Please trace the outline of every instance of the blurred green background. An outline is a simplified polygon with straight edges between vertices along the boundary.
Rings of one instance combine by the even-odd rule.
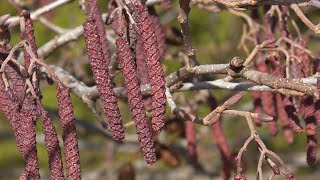
[[[214,143],[210,128],[197,126],[199,139],[198,144],[199,158],[207,173],[194,171],[190,166],[184,153],[178,155],[181,164],[174,169],[161,159],[152,167],[146,165],[138,151],[138,144],[133,143],[125,144],[115,144],[100,133],[89,132],[81,123],[77,124],[80,146],[81,166],[84,179],[114,179],[117,175],[117,169],[127,162],[132,162],[140,179],[155,179],[168,175],[174,171],[182,174],[176,175],[176,179],[184,179],[184,175],[189,179],[204,178],[218,179],[221,168],[219,153]],[[237,56],[245,58],[246,54],[242,51],[236,49],[241,36],[243,20],[225,11],[215,15],[197,8],[192,8],[190,16],[190,25],[194,45],[199,62],[203,64],[228,63],[232,57]],[[281,134],[274,138],[269,137],[267,127],[259,128],[259,133],[269,148],[291,163],[301,162],[295,168],[295,174],[299,177],[310,177],[316,175],[320,163],[308,168],[305,162],[305,153],[306,141],[305,134],[297,135],[293,144],[288,144]],[[85,76],[91,73],[88,66],[85,51],[84,39],[80,37],[78,41],[70,43],[52,53],[45,61],[49,64],[55,64],[63,67],[77,77],[92,85],[92,79]],[[1,113],[0,120],[0,179],[17,179],[23,169],[23,162],[17,149],[11,128],[5,117]],[[84,21],[86,16],[79,8],[78,1],[74,1],[56,9],[49,18],[55,24],[67,29],[81,25]],[[229,141],[230,146],[233,152],[237,152],[249,134],[245,121],[241,119],[227,116],[223,124],[224,131]],[[43,95],[42,103],[49,112],[49,116],[53,119],[60,138],[61,132],[57,111],[56,86],[49,86],[46,82],[42,82],[41,90]],[[89,123],[101,129],[100,124],[87,106],[76,97],[72,96],[73,103],[77,120],[83,124]],[[49,171],[48,162],[40,120],[37,124],[37,139],[38,155],[42,178],[47,180]],[[38,48],[57,35],[38,22],[34,22],[35,34]],[[302,22],[297,21],[303,33],[307,34],[306,38],[311,38],[310,43],[311,50],[319,57],[320,53],[319,37],[312,37]],[[250,160],[257,160],[258,150],[253,144],[249,149],[245,158],[248,159],[248,168],[253,178],[256,166]],[[176,71],[181,65],[177,59],[167,59],[163,62],[166,74]],[[5,0],[0,0],[0,15],[6,14],[17,15],[17,11]],[[164,143],[169,144],[177,144],[177,147],[185,147],[183,139],[170,135],[165,135]],[[123,118],[128,123],[131,119],[128,106],[124,99],[119,104]],[[251,106],[251,97],[248,93],[239,103],[233,107],[236,109],[245,109]],[[220,103],[232,93],[222,90],[211,91]],[[11,44],[14,45],[20,41],[19,29],[15,28],[12,32]],[[202,104],[197,112],[201,117],[209,113],[208,105]],[[315,22],[319,22],[320,12],[312,11],[309,15]],[[31,1],[23,1],[31,10],[36,8],[37,2]],[[183,46],[169,46],[169,52],[183,49]],[[100,9],[105,12],[107,2],[100,0]],[[175,18],[169,25],[180,28]],[[125,131],[129,134],[134,134],[136,130],[132,127]],[[120,86],[121,76],[115,79]],[[192,93],[188,92],[183,95],[192,97]],[[157,6],[161,14],[166,12]],[[82,70],[76,71],[75,66]],[[176,0],[173,5],[177,7]]]

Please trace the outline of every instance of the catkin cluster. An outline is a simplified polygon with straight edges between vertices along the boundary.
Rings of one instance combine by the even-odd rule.
[[[45,143],[47,149],[50,173],[50,179],[64,179],[64,174],[60,148],[57,133],[52,121],[48,116],[48,112],[43,107],[41,102],[38,71],[37,47],[35,43],[33,24],[29,12],[23,10],[20,15],[21,38],[25,44],[23,44],[24,58],[24,67],[19,66],[10,60],[6,65],[4,62],[9,56],[9,51],[14,51],[9,44],[10,36],[10,31],[0,31],[0,60],[1,66],[5,65],[4,70],[6,78],[0,78],[0,91],[1,95],[0,102],[0,108],[7,118],[12,127],[16,140],[17,146],[24,161],[25,167],[24,172],[20,175],[19,179],[40,179],[39,169],[36,144],[36,135],[35,126],[39,117],[42,117],[42,127],[45,138]],[[69,179],[81,179],[80,166],[76,132],[72,107],[68,89],[59,86],[59,96],[57,97],[59,102],[59,113],[61,116],[62,131],[65,148],[65,152],[67,168],[67,175]],[[0,17],[0,29],[6,29],[4,23],[10,16],[5,15]],[[17,57],[13,56],[10,58],[17,61]],[[59,82],[61,80],[55,79]]]

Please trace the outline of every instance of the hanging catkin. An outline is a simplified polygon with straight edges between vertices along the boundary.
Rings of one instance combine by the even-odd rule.
[[[99,37],[105,60],[105,61],[108,66],[111,60],[110,52],[108,46],[105,29],[105,26],[103,22],[102,15],[97,3],[97,0],[89,0],[88,3],[90,11],[90,16],[93,17],[96,23],[98,29],[98,33]]]
[[[1,102],[1,109],[9,121],[11,125],[15,135],[19,150],[21,154],[25,164],[25,169],[20,178],[21,179],[27,178],[28,179],[40,179],[39,169],[38,162],[36,144],[36,139],[35,126],[31,119],[23,114],[19,113],[20,105],[21,107],[19,100],[15,102],[16,98],[11,97],[11,96],[10,89],[6,90],[3,79],[1,77],[0,84],[0,89],[2,96],[0,100]],[[20,72],[18,68],[12,63],[8,63],[6,67],[5,72],[8,76],[11,81],[10,84],[12,86],[17,86],[18,89],[24,86],[24,82]],[[9,45],[5,44],[0,46],[0,63],[2,64],[5,59],[8,55],[9,51],[11,48]]]
[[[120,140],[124,139],[124,128],[120,113],[117,104],[116,97],[113,90],[113,86],[111,78],[108,73],[108,70],[101,45],[100,40],[98,33],[98,29],[94,19],[90,16],[83,25],[84,31],[84,35],[86,43],[87,52],[90,62],[90,66],[92,70],[94,79],[97,85],[97,88],[102,101],[104,111],[109,121],[109,124],[113,139],[116,140]]]
[[[51,119],[48,116],[48,112],[43,109],[42,112],[42,126],[45,137],[44,141],[45,141],[48,157],[50,173],[50,179],[64,179],[63,166],[61,155],[61,148],[60,148],[56,130],[53,124]]]
[[[116,45],[118,49],[118,58],[123,76],[124,80],[125,87],[127,88],[127,94],[132,116],[136,126],[136,130],[138,135],[138,139],[140,143],[140,147],[145,160],[149,164],[154,164],[156,160],[156,156],[154,146],[154,142],[153,142],[151,130],[147,121],[146,112],[143,103],[140,88],[138,81],[138,77],[133,56],[130,50],[130,45],[120,37],[116,41]]]
[[[302,97],[302,105],[306,127],[305,128],[307,136],[307,162],[309,165],[313,165],[316,161],[317,155],[317,130],[316,132],[317,126],[315,112],[316,111],[314,97],[312,96],[306,96]],[[310,72],[311,60],[308,55],[303,51],[297,48],[296,53],[297,57],[301,60],[299,63],[302,68],[303,76],[299,78],[301,78],[310,76]],[[298,44],[302,47],[306,48],[307,46],[307,42],[303,39],[298,40]]]
[[[195,124],[193,122],[189,121],[185,121],[185,134],[187,142],[187,149],[190,160],[193,165],[198,165],[199,161],[198,163],[197,149],[196,138],[196,133]]]
[[[75,124],[75,119],[74,115],[73,108],[69,92],[71,90],[68,88],[63,87],[59,83],[58,88],[57,98],[58,100],[58,110],[60,118],[60,121],[62,129],[62,137],[64,145],[64,151],[66,162],[67,179],[73,179],[71,180],[78,179],[76,180],[81,179],[80,160],[78,144],[77,132]]]
[[[151,84],[152,104],[153,109],[152,116],[152,125],[153,129],[157,131],[161,131],[164,125],[164,121],[166,105],[165,88],[165,82],[163,70],[160,63],[160,57],[159,50],[155,34],[155,31],[147,8],[143,5],[137,2],[135,4],[137,15],[137,24],[138,24],[141,37],[143,44],[145,55],[145,59],[148,69],[148,73],[150,80]]]

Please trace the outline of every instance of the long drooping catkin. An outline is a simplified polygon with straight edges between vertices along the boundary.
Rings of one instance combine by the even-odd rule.
[[[187,149],[190,160],[193,165],[198,165],[197,147],[196,142],[196,133],[195,124],[193,122],[189,121],[185,121],[185,134],[187,142]]]
[[[7,118],[12,127],[14,134],[16,138],[18,148],[21,154],[25,164],[25,170],[20,177],[20,179],[40,179],[39,168],[38,163],[35,134],[33,122],[28,118],[23,116],[22,114],[18,113],[18,104],[12,101],[6,96],[6,92],[3,80],[0,77],[0,92],[2,95],[0,99],[0,107],[3,112]]]
[[[52,121],[48,116],[48,112],[43,109],[42,112],[42,127],[45,137],[45,142],[47,150],[48,156],[49,165],[50,173],[50,179],[56,179],[60,180],[64,179],[63,166],[61,154],[61,148],[60,148],[56,130],[52,122]]]
[[[25,19],[25,27],[24,31],[21,35],[21,40],[26,40],[30,46],[33,53],[37,56],[37,47],[35,38],[34,34],[33,21],[30,16],[29,12],[25,10],[23,10],[20,14],[21,17]],[[23,104],[21,111],[24,115],[30,117],[34,123],[35,123],[37,119],[41,116],[40,108],[38,107],[38,103],[33,98],[31,93],[27,93],[25,98]],[[37,76],[37,70],[33,69],[35,74],[30,74],[29,80],[30,79],[31,81],[35,92],[36,92],[37,96],[40,96],[39,81],[39,76],[35,80],[33,76],[33,75]],[[25,48],[24,49],[24,56],[25,66],[28,71],[31,62],[29,53],[27,52]],[[33,67],[31,68],[35,68],[37,67]],[[24,91],[24,89],[21,90]],[[24,93],[26,92],[21,92]]]
[[[110,77],[108,71],[108,69],[103,52],[101,45],[100,40],[98,33],[98,29],[94,19],[90,16],[83,25],[84,29],[84,35],[86,42],[87,53],[90,60],[90,66],[92,70],[94,79],[97,85],[97,88],[102,101],[104,111],[109,121],[110,129],[112,133],[113,140],[120,140],[124,139],[124,128],[120,113],[117,104],[116,97],[113,90],[114,88]]]
[[[314,97],[310,96],[304,96],[302,99],[302,105],[306,127],[307,139],[307,163],[312,166],[315,162],[317,157],[317,130],[316,132],[317,126],[315,112],[315,108]],[[310,73],[311,60],[309,57],[305,52],[299,49],[296,49],[296,53],[297,57],[301,60],[299,64],[302,68],[303,76],[300,78],[307,77],[311,74]],[[301,38],[298,42],[299,45],[305,48],[306,48],[306,41],[302,39]]]
[[[90,16],[93,17],[96,23],[98,29],[98,33],[101,45],[104,55],[105,61],[107,65],[108,66],[111,60],[110,52],[108,46],[107,38],[106,37],[105,25],[103,22],[102,15],[97,3],[97,0],[89,0],[88,3],[90,11]]]
[[[19,105],[20,107],[19,101],[16,101],[13,99],[5,88],[4,82],[2,78],[0,78],[0,91],[2,95],[0,101],[0,106],[5,115],[9,121],[12,127],[15,136],[19,150],[23,158],[25,165],[25,170],[20,177],[20,179],[40,179],[39,169],[38,162],[36,144],[36,136],[34,124],[31,119],[27,116],[25,116],[19,112]],[[17,88],[23,87],[24,82],[22,77],[17,67],[13,66],[10,62],[5,70],[9,77],[11,81],[12,79],[11,85],[17,85]],[[0,47],[1,51],[0,56],[0,63],[2,63],[7,56],[10,49],[10,47],[5,45],[5,46]]]
[[[165,35],[163,29],[163,27],[160,21],[154,8],[152,7],[148,7],[149,12],[151,21],[152,21],[153,26],[155,30],[155,37],[156,37],[159,50],[160,59],[162,60],[166,52],[167,46],[165,40]]]
[[[211,127],[214,136],[215,142],[218,147],[221,156],[221,160],[223,164],[222,171],[222,176],[225,180],[230,178],[231,174],[232,161],[230,148],[228,144],[227,139],[223,131],[221,122],[219,121]],[[207,99],[207,104],[209,105],[211,110],[214,110],[218,105],[216,100],[214,96],[210,95]]]
[[[66,165],[67,177],[69,179],[76,180],[81,179],[80,160],[78,144],[77,132],[75,124],[75,119],[74,115],[73,108],[69,92],[71,92],[69,88],[62,87],[61,85],[58,85],[58,91],[57,95],[58,103],[58,110],[60,118],[60,122],[62,127],[62,137],[64,145],[64,152],[66,161]]]
[[[118,58],[123,76],[124,80],[125,87],[127,88],[127,94],[131,112],[136,126],[136,130],[138,135],[138,139],[140,143],[140,147],[144,157],[145,161],[149,164],[154,164],[156,160],[156,156],[154,147],[154,143],[152,138],[152,134],[151,130],[147,121],[146,112],[143,104],[142,97],[138,80],[138,76],[136,71],[134,59],[132,54],[130,50],[130,45],[126,41],[119,37],[116,41],[116,45],[118,49]]]
[[[146,62],[148,69],[148,73],[150,80],[151,84],[152,104],[153,108],[152,119],[152,126],[154,130],[159,131],[163,128],[164,124],[165,111],[166,107],[165,86],[165,82],[163,70],[160,63],[160,56],[154,28],[147,9],[145,6],[137,2],[135,4],[137,15],[137,23],[139,27],[140,32],[145,54]]]

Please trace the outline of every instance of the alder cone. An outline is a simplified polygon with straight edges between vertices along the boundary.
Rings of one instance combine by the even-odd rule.
[[[119,109],[117,105],[116,96],[113,91],[114,87],[113,86],[111,77],[109,76],[108,69],[104,56],[101,45],[100,40],[98,33],[97,25],[95,24],[95,20],[90,16],[83,25],[84,31],[84,35],[86,43],[87,53],[90,60],[90,66],[92,70],[94,79],[97,85],[97,88],[102,101],[104,111],[109,121],[109,124],[113,140],[120,140],[124,139],[124,127],[122,122],[120,113]]]
[[[80,161],[79,150],[78,145],[77,132],[75,124],[75,119],[73,109],[69,92],[71,90],[68,88],[63,87],[60,85],[58,85],[58,91],[57,95],[58,103],[58,112],[60,117],[60,121],[62,128],[62,137],[65,149],[64,150],[65,157],[66,161],[66,164],[67,178],[72,180],[75,179],[81,179]]]
[[[131,53],[130,46],[126,41],[119,37],[116,41],[116,45],[118,49],[118,58],[121,68],[124,80],[125,87],[127,88],[127,94],[131,112],[135,123],[141,150],[145,160],[149,164],[154,164],[156,160],[156,156],[155,152],[154,143],[152,137],[152,133],[148,123],[146,115],[146,111],[143,104],[142,97],[138,80],[138,76],[135,68],[135,64],[133,56]]]
[[[159,50],[156,37],[155,36],[155,31],[147,9],[143,4],[135,3],[137,14],[137,23],[140,28],[140,32],[145,54],[146,59],[145,59],[148,69],[148,73],[150,80],[151,84],[152,104],[153,109],[152,118],[152,126],[155,131],[161,131],[164,125],[165,112],[166,108],[165,85],[166,84],[162,67],[160,63],[160,57]]]

